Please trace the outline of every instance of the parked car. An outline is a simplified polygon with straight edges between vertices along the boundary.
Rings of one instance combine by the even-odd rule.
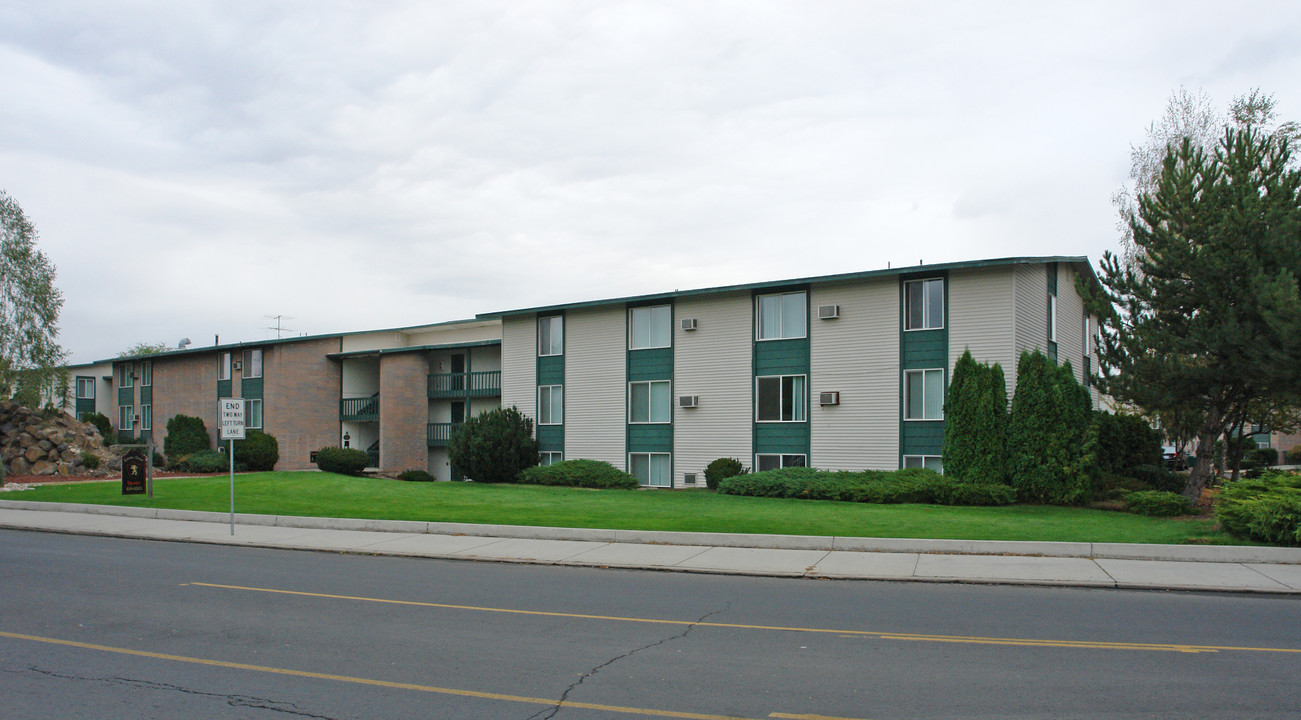
[[[1163,456],[1165,465],[1167,469],[1176,470],[1184,470],[1187,466],[1186,457],[1183,451],[1173,445],[1163,445]]]

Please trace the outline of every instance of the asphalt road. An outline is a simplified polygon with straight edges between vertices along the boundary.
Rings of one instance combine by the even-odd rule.
[[[580,718],[1114,718],[1295,718],[1301,715],[1301,599],[1292,597],[994,586],[795,580],[372,557],[0,531],[0,718]]]

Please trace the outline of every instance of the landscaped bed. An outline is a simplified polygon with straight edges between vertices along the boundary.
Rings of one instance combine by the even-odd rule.
[[[1155,518],[1083,508],[1034,505],[967,507],[908,504],[880,505],[829,501],[727,496],[703,490],[671,491],[596,490],[528,485],[495,485],[475,483],[409,483],[385,478],[355,477],[317,472],[269,472],[236,475],[236,511],[240,513],[593,528],[837,536],[1084,542],[1244,544],[1217,530],[1212,517]],[[230,503],[228,475],[155,479],[153,500],[141,495],[121,496],[118,481],[45,485],[2,495],[2,499],[117,505],[226,512]]]

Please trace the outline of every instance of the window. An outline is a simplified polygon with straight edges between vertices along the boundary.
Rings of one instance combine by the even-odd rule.
[[[629,313],[629,349],[636,349],[669,347],[671,343],[671,306],[663,306],[630,308]]]
[[[1051,342],[1057,342],[1057,297],[1054,295],[1049,295],[1049,302],[1048,331],[1048,340]]]
[[[764,422],[802,422],[807,420],[808,396],[806,390],[806,377],[802,375],[776,376],[756,378],[757,388],[756,420]]]
[[[923,468],[932,470],[938,473],[943,473],[943,465],[941,456],[921,455],[906,455],[904,458],[904,468]]]
[[[554,356],[563,354],[563,316],[538,317],[538,355],[543,356]]]
[[[118,366],[118,384],[119,388],[130,388],[134,386],[133,364],[127,363]]]
[[[654,487],[672,487],[671,453],[630,453],[629,460],[630,474],[637,478],[642,485]]]
[[[121,405],[119,408],[119,419],[118,426],[119,430],[130,432],[132,428],[133,418],[133,406],[127,405]]]
[[[251,349],[244,351],[243,355],[242,374],[242,378],[261,378],[263,373],[262,364],[262,349]]]
[[[545,466],[555,464],[563,461],[563,453],[556,451],[541,451],[539,454],[539,464]]]
[[[95,399],[95,381],[93,377],[78,377],[76,380],[76,397],[79,399]]]
[[[152,418],[152,406],[149,404],[142,404],[140,414],[141,430],[151,430]]]
[[[802,292],[757,296],[758,328],[758,340],[801,338],[806,337],[807,317],[806,294]]]
[[[802,454],[757,454],[755,457],[755,466],[759,472],[779,469],[787,467],[806,467],[806,456]]]
[[[904,372],[905,420],[943,420],[944,387],[943,382],[944,371],[940,369],[930,370],[910,370]]]
[[[1090,336],[1090,317],[1086,314],[1083,318],[1083,355],[1087,358],[1090,354],[1091,343]]]
[[[140,365],[140,374],[141,386],[152,386],[152,361],[143,361]]]
[[[629,423],[671,423],[672,394],[670,381],[629,382]]]
[[[562,424],[564,412],[563,386],[558,385],[538,387],[538,424],[545,425]]]
[[[230,352],[222,352],[218,356],[217,381],[226,381],[231,380],[231,374],[232,358]]]
[[[263,401],[260,399],[245,399],[246,427],[253,429],[261,429],[263,426]]]
[[[939,278],[905,282],[905,330],[938,329],[944,327],[944,279]]]

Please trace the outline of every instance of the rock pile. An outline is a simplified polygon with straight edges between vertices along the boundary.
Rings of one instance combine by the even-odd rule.
[[[96,427],[76,420],[62,411],[50,418],[15,402],[0,400],[0,458],[8,475],[91,475],[83,459],[83,452],[99,457],[102,464],[111,458]]]

